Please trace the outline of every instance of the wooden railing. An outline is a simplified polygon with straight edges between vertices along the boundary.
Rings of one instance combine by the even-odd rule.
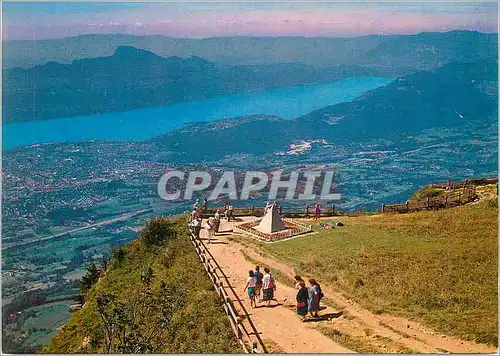
[[[473,179],[468,179],[464,181],[446,183],[432,184],[431,187],[435,188],[439,188],[446,189],[447,187],[452,189],[456,189],[463,188],[465,184],[466,185],[478,186],[494,184],[498,183],[498,178],[471,178]]]
[[[229,281],[229,280],[218,263],[202,241],[196,237],[190,229],[189,236],[204,267],[216,291],[223,302],[223,307],[229,319],[232,328],[238,341],[242,347],[245,353],[267,353],[265,346],[257,330],[244,306]],[[235,304],[239,307],[240,314],[235,306]]]
[[[312,225],[304,223],[303,221],[298,220],[290,218],[284,218],[284,220],[300,226],[305,228],[309,230],[312,230]]]
[[[459,183],[461,184],[454,183],[446,185],[433,185],[433,187],[449,189],[449,191],[445,191],[442,195],[435,197],[429,197],[415,201],[411,200],[400,204],[382,204],[381,212],[397,212],[402,213],[426,210],[435,210],[453,207],[466,204],[474,201],[477,199],[476,186],[466,182]]]
[[[285,207],[279,206],[279,212],[281,216],[288,217],[312,217],[314,214],[314,206],[291,206]],[[258,217],[263,216],[264,211],[264,207],[257,207],[252,206],[248,207],[238,207],[233,208],[233,217],[250,216],[254,216]],[[321,216],[326,217],[334,216],[336,212],[335,205],[331,205],[327,206],[321,206]],[[224,213],[224,208],[222,207],[220,208],[210,208],[201,211],[202,217],[206,218],[214,215],[218,209],[222,217]]]

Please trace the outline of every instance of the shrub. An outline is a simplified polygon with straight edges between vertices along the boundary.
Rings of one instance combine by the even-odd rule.
[[[113,267],[117,267],[121,266],[122,262],[124,261],[127,254],[127,249],[124,245],[120,247],[114,248],[111,253],[111,263]]]
[[[86,272],[84,276],[82,277],[81,281],[81,285],[80,289],[82,294],[85,295],[90,289],[98,280],[100,276],[100,272],[96,265],[94,263],[87,265],[84,268]]]
[[[144,229],[141,234],[140,239],[146,247],[162,245],[168,238],[174,236],[175,234],[174,226],[173,222],[166,219],[159,218],[155,218],[148,221]]]
[[[431,186],[427,186],[423,188],[419,190],[418,190],[412,195],[411,200],[416,200],[416,201],[424,199],[436,197],[440,195],[442,191],[442,189],[432,188]]]

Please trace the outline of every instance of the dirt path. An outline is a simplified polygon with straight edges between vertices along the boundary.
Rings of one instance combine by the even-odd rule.
[[[370,328],[373,333],[390,339],[394,342],[414,351],[426,353],[450,352],[455,353],[491,353],[497,350],[486,345],[479,344],[440,334],[418,323],[401,317],[397,317],[385,314],[375,314],[359,305],[359,304],[347,298],[324,283],[322,287],[326,296],[331,299],[343,314],[352,316],[348,323],[341,323],[337,324],[343,330],[351,333],[364,328]],[[293,268],[287,265],[270,258],[265,257],[248,247],[240,246],[251,258],[282,272],[292,278],[295,274]]]
[[[244,303],[263,339],[270,339],[285,353],[342,353],[356,351],[365,353],[378,352],[411,352],[434,353],[444,352],[461,353],[494,353],[496,348],[439,334],[420,324],[401,317],[396,317],[385,314],[374,314],[327,285],[321,284],[326,296],[326,309],[320,313],[331,317],[327,320],[303,323],[295,313],[295,289],[278,282],[276,296],[281,305],[270,308],[261,307],[251,309],[248,299],[243,291],[249,271],[255,266],[245,259],[245,255],[263,265],[268,265],[272,269],[292,278],[295,274],[293,268],[269,256],[264,256],[252,247],[237,243],[231,232],[233,224],[223,221],[221,225],[222,234],[214,237],[218,240],[207,246],[231,280],[240,298]],[[320,328],[334,335],[336,342],[319,331]],[[202,230],[202,238],[207,231]]]
[[[303,323],[291,308],[294,304],[296,291],[292,288],[278,284],[276,295],[278,302],[272,302],[270,308],[265,307],[261,302],[255,309],[251,308],[249,301],[244,290],[249,270],[253,269],[253,265],[245,260],[245,257],[238,246],[228,241],[227,236],[232,234],[227,233],[216,235],[210,244],[205,244],[214,257],[226,273],[252,319],[258,331],[262,333],[261,337],[264,341],[269,340],[285,353],[347,353],[351,352],[309,325],[313,323]],[[224,221],[221,225],[221,231],[230,230],[231,226]],[[207,230],[201,230],[201,236],[205,243]],[[322,312],[334,313],[332,309],[327,309]]]

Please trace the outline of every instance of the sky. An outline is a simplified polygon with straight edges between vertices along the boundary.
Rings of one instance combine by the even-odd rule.
[[[73,3],[51,2],[40,3],[30,2],[2,2],[3,40],[60,38],[85,34],[103,34],[122,33],[138,35],[163,35],[177,37],[198,38],[232,36],[269,36],[350,37],[374,34],[413,34],[426,31],[473,30],[490,33],[498,31],[498,13],[497,2],[399,2],[260,2],[203,2],[185,1],[181,2],[145,2],[139,3],[97,2]]]

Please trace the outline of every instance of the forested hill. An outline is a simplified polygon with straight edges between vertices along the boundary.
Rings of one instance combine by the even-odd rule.
[[[111,260],[106,268],[88,268],[82,284],[85,303],[82,309],[74,313],[70,322],[54,337],[42,352],[59,354],[76,353],[242,353],[241,349],[235,338],[228,320],[221,306],[221,301],[216,293],[187,236],[187,221],[182,217],[168,219],[151,219],[144,228],[139,238],[130,244],[113,250]]]
[[[151,141],[158,146],[155,151],[169,152],[171,158],[177,161],[193,162],[234,154],[248,154],[262,155],[285,150],[296,140],[307,140],[324,139],[339,147],[352,142],[364,143],[374,139],[400,141],[407,137],[420,133],[424,130],[434,128],[448,129],[462,127],[481,127],[497,121],[498,101],[497,97],[498,73],[496,61],[481,61],[473,63],[451,63],[432,72],[424,71],[399,78],[390,84],[371,91],[351,102],[347,102],[317,110],[294,120],[289,120],[263,115],[191,125],[187,129],[171,133]],[[211,149],[202,152],[197,148],[203,145]],[[268,137],[273,139],[263,139],[262,132]]]
[[[377,76],[378,72],[373,69],[350,65],[323,68],[297,63],[288,63],[259,66],[233,66],[219,65],[196,56],[187,58],[173,57],[164,58],[148,51],[126,46],[118,48],[112,56],[75,60],[70,65],[53,62],[27,69],[15,68],[3,71],[3,123],[104,113],[154,107],[180,102],[208,98],[225,94],[240,93],[291,86],[331,82],[346,77]]]

